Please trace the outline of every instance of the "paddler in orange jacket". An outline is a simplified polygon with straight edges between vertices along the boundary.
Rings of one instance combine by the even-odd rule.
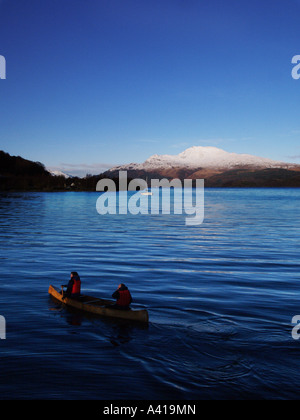
[[[81,287],[81,281],[79,276],[77,272],[71,272],[71,277],[69,282],[68,285],[62,285],[62,287],[67,287],[67,289],[64,295],[64,297],[70,297],[75,299],[80,297]]]
[[[111,306],[116,309],[128,310],[130,305],[132,302],[132,298],[130,292],[127,287],[123,284],[120,284],[118,288],[112,295],[113,298],[117,300],[115,305]]]

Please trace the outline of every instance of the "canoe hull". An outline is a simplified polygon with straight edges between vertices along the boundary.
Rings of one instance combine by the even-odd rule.
[[[97,299],[89,296],[84,296],[80,301],[73,299],[67,297],[63,299],[61,292],[51,285],[50,286],[48,292],[50,295],[59,301],[69,306],[85,312],[98,315],[115,318],[124,319],[141,322],[148,323],[149,319],[148,312],[147,310],[120,310],[107,308],[103,305],[113,304],[114,302],[106,300],[101,299]]]

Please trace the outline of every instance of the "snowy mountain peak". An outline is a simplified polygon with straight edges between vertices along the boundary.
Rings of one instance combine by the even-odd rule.
[[[54,176],[62,176],[66,178],[67,179],[73,177],[69,175],[64,173],[64,172],[56,170],[53,170],[47,169],[50,174]]]
[[[151,171],[152,170],[174,168],[220,168],[229,169],[244,166],[249,166],[261,168],[267,168],[286,167],[289,165],[282,162],[274,161],[270,159],[258,157],[252,155],[244,154],[230,153],[215,147],[211,147],[193,146],[180,153],[177,155],[158,155],[156,154],[150,157],[142,164],[135,164],[125,165],[117,168],[124,170],[130,169]],[[111,171],[118,169],[112,167]]]

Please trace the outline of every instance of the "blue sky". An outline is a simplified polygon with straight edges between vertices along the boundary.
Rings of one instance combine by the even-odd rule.
[[[116,164],[143,161],[153,154],[176,154],[193,145],[215,146],[231,152],[252,154],[292,162],[300,162],[300,81],[291,79],[292,57],[300,52],[300,0],[294,0],[136,0],[0,0],[0,55],[5,56],[7,63],[7,80],[0,80],[0,150],[72,172],[77,169],[94,174]]]

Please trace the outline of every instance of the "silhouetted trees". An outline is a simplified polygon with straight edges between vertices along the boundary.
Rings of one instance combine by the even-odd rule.
[[[96,191],[97,182],[104,176],[102,174],[93,176],[89,174],[84,178],[73,177],[67,178],[63,176],[55,176],[48,172],[43,164],[39,162],[33,162],[25,159],[19,156],[12,156],[0,150],[0,191],[85,191]]]

